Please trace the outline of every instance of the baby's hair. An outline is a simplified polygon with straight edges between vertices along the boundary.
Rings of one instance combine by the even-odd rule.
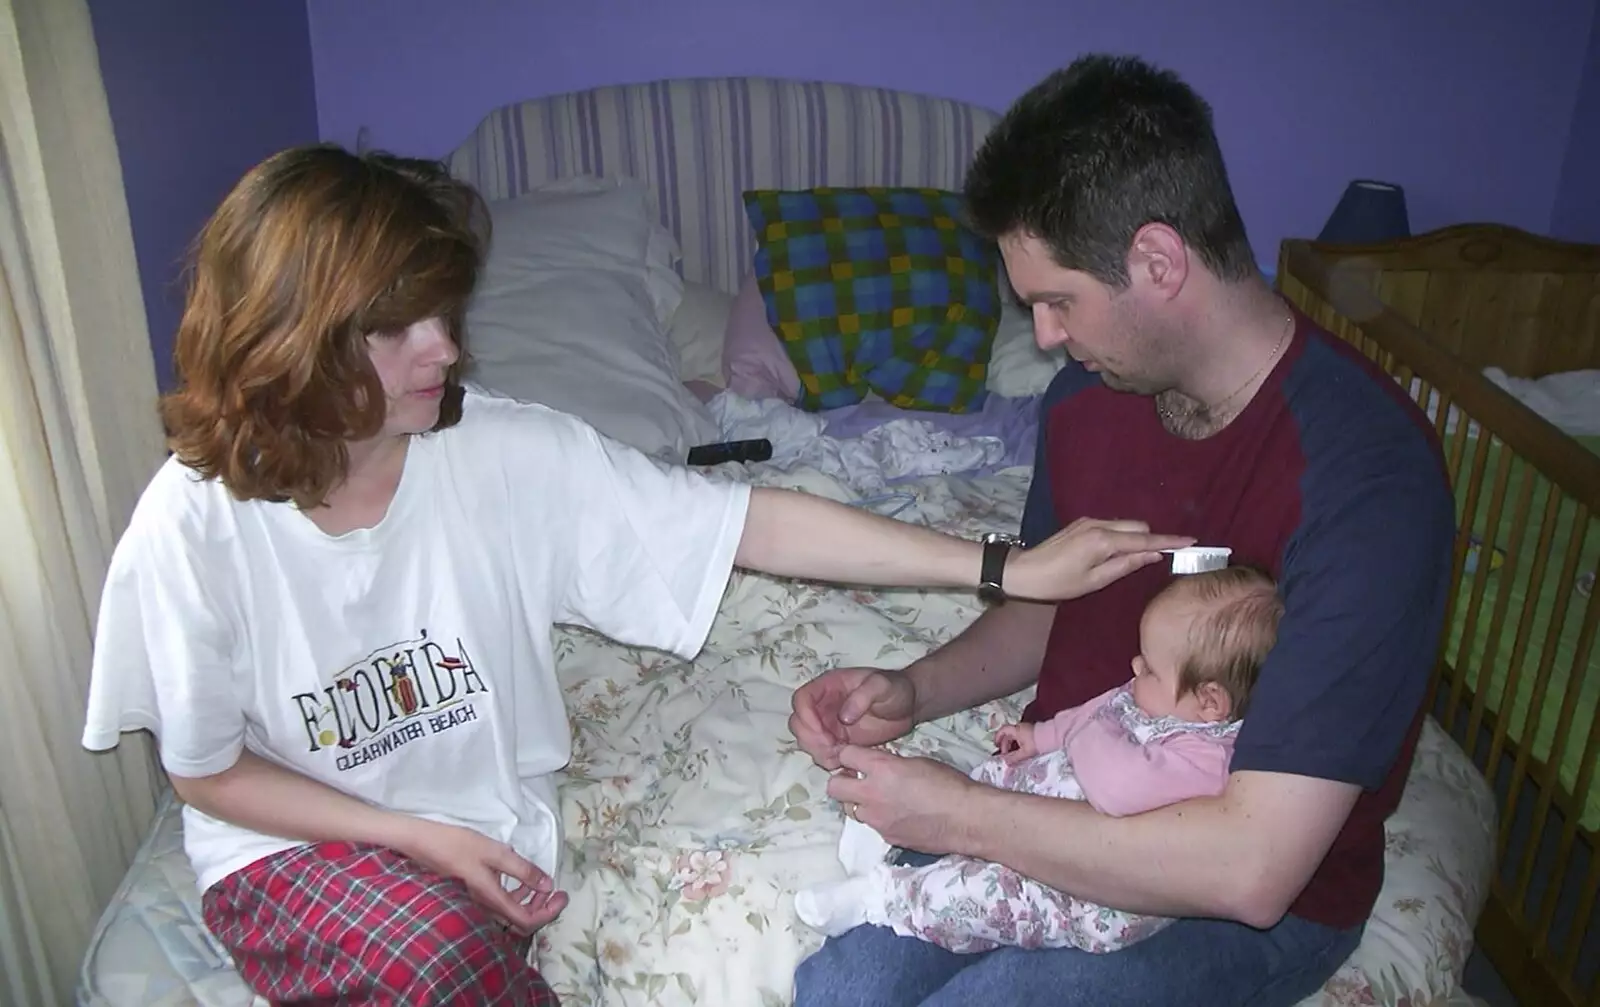
[[[1285,606],[1273,580],[1258,569],[1238,564],[1216,571],[1180,577],[1162,593],[1185,596],[1201,604],[1207,610],[1196,618],[1191,630],[1191,648],[1188,658],[1179,669],[1179,695],[1195,691],[1204,683],[1217,682],[1230,696],[1232,719],[1242,719],[1260,670],[1274,644]]]

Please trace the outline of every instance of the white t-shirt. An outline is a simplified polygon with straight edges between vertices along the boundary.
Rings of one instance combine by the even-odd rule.
[[[291,503],[238,502],[220,485],[169,459],[146,489],[113,558],[100,610],[83,744],[94,751],[114,747],[121,731],[148,729],[158,737],[162,762],[172,774],[203,777],[231,768],[243,748],[384,808],[469,827],[505,842],[553,876],[558,870],[561,832],[552,774],[569,762],[571,737],[552,655],[551,624],[583,625],[625,644],[655,647],[689,659],[701,648],[721,600],[744,526],[749,487],[654,461],[598,434],[579,420],[543,407],[469,393],[461,423],[449,430],[412,439],[395,499],[379,525],[335,537],[325,534]],[[302,843],[247,830],[184,807],[185,845],[203,891],[239,867]]]

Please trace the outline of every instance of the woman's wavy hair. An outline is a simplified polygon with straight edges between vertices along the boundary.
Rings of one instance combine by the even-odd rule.
[[[174,345],[178,387],[160,403],[172,451],[205,478],[218,478],[238,500],[292,501],[304,509],[320,505],[347,473],[346,443],[378,435],[386,418],[386,397],[368,355],[366,336],[400,331],[421,320],[439,317],[462,354],[449,373],[436,431],[449,428],[462,416],[463,318],[489,237],[482,197],[435,162],[380,153],[353,154],[335,145],[311,145],[282,151],[251,169],[228,194],[198,236],[190,256],[187,301]]]

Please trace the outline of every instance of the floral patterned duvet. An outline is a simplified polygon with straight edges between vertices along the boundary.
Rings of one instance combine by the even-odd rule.
[[[557,630],[557,652],[576,748],[562,788],[568,847],[560,881],[573,900],[563,916],[540,936],[538,962],[566,1005],[787,1005],[794,968],[821,940],[794,918],[789,898],[796,888],[841,874],[834,856],[842,815],[825,794],[826,775],[798,751],[786,728],[791,691],[821,669],[844,664],[903,665],[951,636],[979,612],[970,592],[843,591],[736,573],[704,650],[692,663],[612,643],[583,631]],[[1379,908],[1356,955],[1309,1005],[1468,1003],[1456,988],[1491,871],[1495,807],[1487,787],[1457,747],[1429,722],[1404,802],[1389,824],[1388,875]],[[105,918],[85,963],[78,1003],[124,1007],[248,1005],[252,1000],[200,924],[197,894],[180,848],[176,809],[169,803]],[[904,485],[898,517],[970,536],[1017,526],[1028,483],[1025,469],[980,478],[934,477]],[[969,768],[984,756],[996,726],[1019,713],[1026,694],[920,728],[899,747]],[[850,500],[849,488],[816,472],[779,473],[754,465],[745,478]]]

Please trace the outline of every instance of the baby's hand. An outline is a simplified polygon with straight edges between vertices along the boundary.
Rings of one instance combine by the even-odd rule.
[[[996,733],[996,742],[999,753],[1005,762],[1014,765],[1038,754],[1035,742],[1034,725],[1030,723],[1018,723],[1001,727]]]

